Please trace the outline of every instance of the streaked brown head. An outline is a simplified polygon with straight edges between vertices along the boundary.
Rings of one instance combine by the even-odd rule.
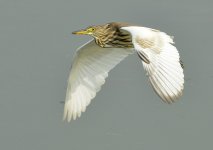
[[[109,33],[110,28],[109,24],[104,24],[106,25],[102,25],[90,26],[85,29],[80,30],[78,31],[72,32],[73,34],[82,35],[90,35],[94,37],[98,37],[104,34],[104,33],[107,34]]]
[[[121,27],[129,25],[125,23],[121,23],[111,22],[113,23],[109,23],[102,25],[100,25],[90,26],[85,29],[73,32],[73,34],[82,35],[89,35],[95,38],[96,43],[100,46],[103,47],[132,47],[131,37],[129,33],[125,32],[120,30]]]

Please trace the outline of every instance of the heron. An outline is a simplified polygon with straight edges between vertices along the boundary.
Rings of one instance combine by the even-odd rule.
[[[116,22],[106,23],[106,24],[90,26],[81,30],[73,32],[73,34],[80,35],[88,35],[94,38],[78,48],[73,60],[68,81],[65,104],[64,105],[64,114],[63,119],[69,122],[81,116],[82,112],[85,112],[86,108],[105,82],[105,80],[108,76],[109,71],[113,69],[118,64],[128,56],[136,52],[141,61],[152,87],[157,95],[165,102],[170,104],[179,99],[183,92],[184,86],[184,80],[183,65],[178,51],[174,45],[173,38],[164,32],[150,28],[126,23]]]

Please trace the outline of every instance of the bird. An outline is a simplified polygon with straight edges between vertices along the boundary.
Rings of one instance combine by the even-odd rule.
[[[118,64],[128,56],[134,53],[138,55],[139,59],[142,63],[144,69],[151,85],[157,95],[166,103],[170,104],[176,101],[183,95],[184,83],[183,63],[180,59],[180,56],[178,51],[174,45],[173,38],[164,32],[154,29],[128,23],[116,22],[111,22],[104,24],[90,26],[84,29],[73,32],[72,33],[76,35],[88,35],[92,37],[92,39],[78,48],[74,56],[69,76],[64,107],[64,112],[63,119],[68,121],[75,120],[84,112],[85,112],[87,107],[105,82],[105,80],[108,76],[109,71],[113,69]]]

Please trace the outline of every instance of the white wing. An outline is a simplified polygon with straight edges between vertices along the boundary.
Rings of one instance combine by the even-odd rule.
[[[133,45],[142,61],[144,68],[146,71],[152,86],[155,91],[165,102],[170,103],[181,97],[184,86],[184,77],[183,70],[181,66],[180,61],[179,54],[177,50],[173,45],[173,39],[165,33],[152,29],[143,27],[133,26],[123,27],[121,29],[128,31],[132,36]]]
[[[81,113],[85,111],[87,106],[89,105],[91,100],[96,96],[96,94],[104,83],[109,71],[113,68],[122,60],[127,56],[132,53],[133,53],[133,49],[125,49],[115,48],[117,49],[109,48],[101,48],[92,40],[87,43],[78,49],[73,63],[68,81],[68,85],[67,89],[66,98],[64,109],[64,119],[67,119],[67,121],[71,121],[72,117],[75,121],[76,118],[81,116]]]

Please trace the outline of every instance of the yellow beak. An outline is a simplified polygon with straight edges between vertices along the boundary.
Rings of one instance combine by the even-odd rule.
[[[84,35],[89,34],[87,30],[81,30],[79,31],[75,31],[71,33],[73,34],[80,35]]]

